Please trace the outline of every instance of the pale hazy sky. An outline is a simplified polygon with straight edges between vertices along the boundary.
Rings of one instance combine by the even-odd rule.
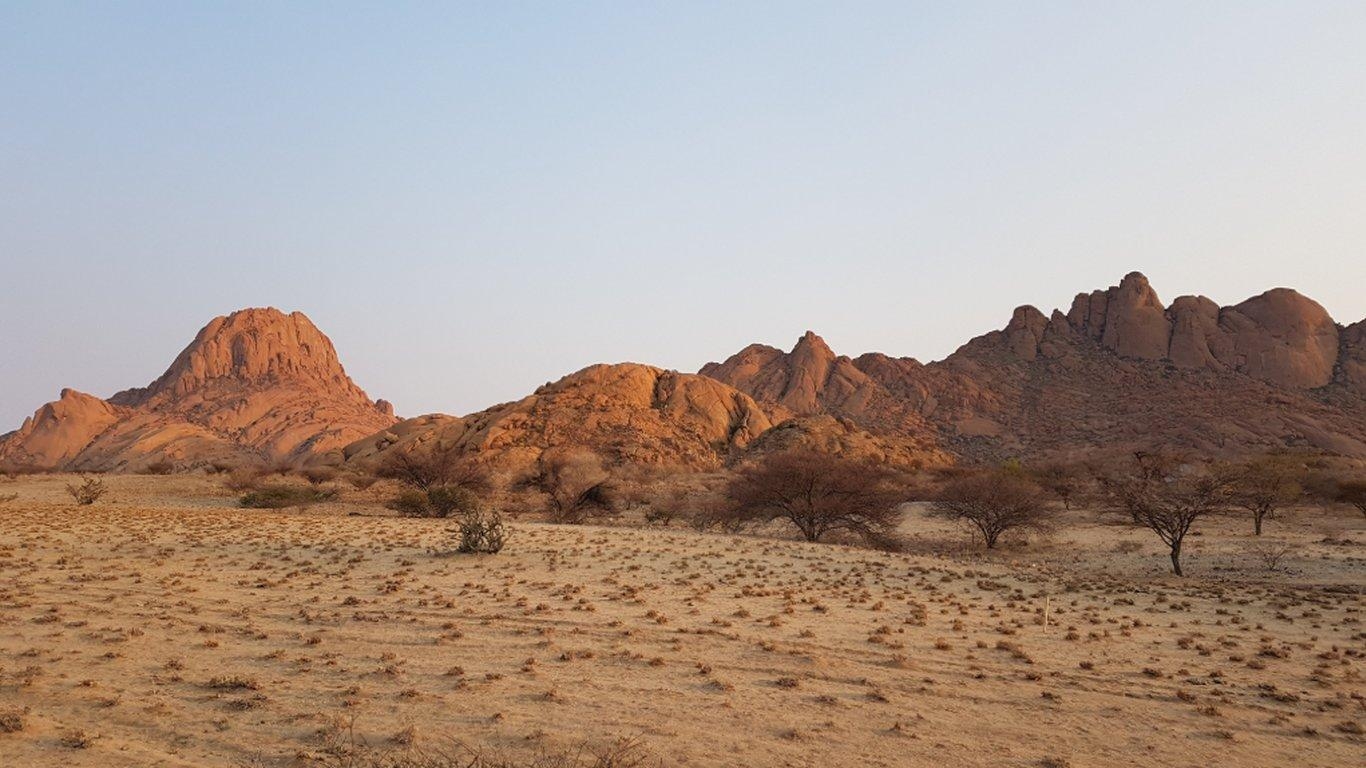
[[[1287,2],[583,3],[2,3],[0,8],[0,430],[10,429],[66,385],[103,396],[153,380],[211,316],[249,305],[305,311],[333,340],[354,380],[407,415],[430,411],[462,413],[512,398],[592,362],[634,360],[690,371],[756,340],[786,347],[810,327],[838,350],[941,358],[973,335],[1003,326],[1015,305],[1066,306],[1076,292],[1111,285],[1133,268],[1146,272],[1164,300],[1199,292],[1226,304],[1281,284],[1315,297],[1343,324],[1366,317],[1366,3]]]

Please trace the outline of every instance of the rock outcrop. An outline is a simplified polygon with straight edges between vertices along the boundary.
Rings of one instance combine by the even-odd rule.
[[[1145,276],[1135,271],[1125,276],[1118,286],[1077,296],[1068,314],[1068,322],[1079,332],[1098,341],[1105,347],[1123,356],[1153,360],[1166,357],[1170,334],[1170,325],[1161,302]]]
[[[160,377],[146,387],[122,391],[105,400],[66,389],[58,400],[43,407],[0,444],[0,461],[50,468],[85,470],[136,470],[158,461],[184,467],[213,462],[280,460],[303,462],[337,458],[342,445],[394,423],[392,408],[383,401],[372,401],[348,378],[329,339],[301,313],[286,314],[273,309],[247,309],[211,321]]]
[[[773,426],[767,415],[751,397],[712,378],[630,363],[611,365],[594,365],[541,388],[530,396],[460,418],[434,414],[405,421],[345,447],[346,461],[359,465],[375,463],[394,451],[452,450],[499,469],[518,471],[532,467],[546,449],[565,446],[585,447],[598,453],[612,465],[644,465],[694,470],[718,468]]]
[[[1127,275],[1116,287],[1077,296],[1065,320],[1072,331],[1123,357],[1147,360],[1168,360],[1178,367],[1190,369],[1233,370],[1289,389],[1311,389],[1327,385],[1332,380],[1339,349],[1337,325],[1321,306],[1291,289],[1276,288],[1231,307],[1222,308],[1206,297],[1182,296],[1165,309],[1145,276],[1136,272]]]

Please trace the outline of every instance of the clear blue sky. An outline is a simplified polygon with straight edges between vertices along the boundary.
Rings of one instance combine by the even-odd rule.
[[[1066,306],[1076,292],[1112,284],[1132,268],[1146,272],[1164,299],[1195,292],[1229,304],[1273,286],[1290,285],[1319,300],[1343,324],[1366,317],[1366,4],[1359,2],[799,3],[58,3],[0,4],[0,431],[11,428],[65,385],[102,395],[152,381],[211,316],[260,304],[306,312],[333,338],[353,379],[406,414],[474,411],[594,362],[636,360],[690,371],[756,340],[788,347],[808,327],[849,355],[871,350],[937,360],[971,336],[1003,326],[1015,305]]]

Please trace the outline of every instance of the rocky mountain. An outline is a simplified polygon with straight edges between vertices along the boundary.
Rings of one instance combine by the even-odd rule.
[[[733,385],[776,414],[827,414],[850,422],[878,437],[917,437],[971,459],[1052,455],[1080,457],[1165,444],[1219,455],[1297,446],[1366,457],[1366,321],[1341,328],[1319,304],[1289,289],[1277,288],[1228,308],[1202,297],[1184,295],[1165,307],[1144,276],[1135,271],[1111,288],[1078,295],[1067,313],[1044,314],[1034,307],[1018,307],[1004,329],[973,339],[943,361],[928,363],[871,353],[852,358],[837,355],[810,331],[789,352],[753,344],[725,361],[704,366],[699,373]]]
[[[525,398],[464,417],[430,415],[404,421],[345,447],[346,460],[358,464],[372,463],[391,451],[453,450],[499,468],[518,470],[532,466],[546,448],[572,445],[592,449],[614,465],[650,465],[694,469],[715,469],[745,448],[773,425],[767,414],[749,396],[711,378],[663,370],[645,365],[628,363],[612,365],[594,365],[541,388]]]
[[[1066,313],[1020,306],[1002,329],[972,339],[943,361],[929,363],[877,353],[843,357],[809,331],[788,352],[757,343],[692,375],[636,364],[594,365],[523,397],[464,417],[431,415],[398,422],[385,401],[373,401],[348,378],[331,343],[304,315],[247,309],[210,322],[155,382],[102,399],[70,390],[40,409],[17,431],[0,439],[0,462],[69,469],[136,470],[162,460],[183,467],[213,462],[279,460],[371,465],[393,452],[453,449],[492,466],[518,471],[534,465],[544,450],[565,445],[591,448],[613,464],[711,470],[759,453],[799,444],[911,466],[1010,457],[1093,457],[1161,444],[1220,455],[1299,446],[1366,458],[1366,321],[1340,327],[1318,303],[1281,287],[1226,308],[1199,296],[1183,296],[1165,306],[1143,275],[1131,272],[1117,286],[1078,295]]]
[[[105,400],[67,388],[57,401],[44,405],[18,429],[0,441],[0,462],[73,470],[136,470],[160,461],[183,467],[216,462],[276,460],[319,461],[331,454],[339,461],[338,449],[362,436],[390,426],[396,420],[387,402],[371,400],[346,374],[329,339],[302,313],[285,314],[275,309],[246,309],[210,321],[159,378],[146,387],[122,391]]]

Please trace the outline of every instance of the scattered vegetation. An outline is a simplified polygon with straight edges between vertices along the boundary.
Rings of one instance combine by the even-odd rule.
[[[556,749],[543,749],[528,757],[508,757],[484,748],[456,742],[448,749],[426,749],[418,745],[415,730],[408,729],[388,741],[397,746],[377,748],[355,733],[354,720],[344,721],[339,719],[322,733],[323,744],[319,764],[325,768],[652,768],[661,764],[637,739],[621,737],[599,744],[585,742],[575,746]]]
[[[292,507],[303,507],[333,500],[337,495],[336,489],[310,486],[298,486],[281,484],[263,486],[245,494],[240,498],[239,503],[243,508],[280,509]]]

